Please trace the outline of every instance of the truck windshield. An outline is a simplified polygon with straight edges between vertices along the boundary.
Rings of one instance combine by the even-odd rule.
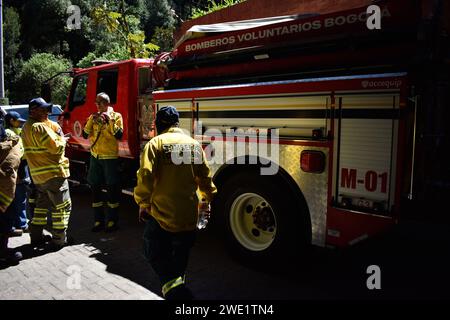
[[[85,74],[79,76],[74,79],[74,84],[73,84],[71,96],[69,104],[69,111],[71,111],[76,107],[84,104],[86,99],[87,85],[88,76],[89,75]]]
[[[97,90],[97,94],[101,92],[103,92],[107,93],[110,98],[110,100],[111,104],[115,104],[117,99],[117,88],[118,72],[117,68],[112,70],[107,70],[99,71],[98,73]]]

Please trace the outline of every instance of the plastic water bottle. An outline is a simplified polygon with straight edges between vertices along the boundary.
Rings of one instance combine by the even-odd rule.
[[[198,207],[198,216],[197,229],[201,230],[202,229],[206,228],[207,222],[208,224],[208,219],[210,212],[210,204],[203,199],[199,202]]]

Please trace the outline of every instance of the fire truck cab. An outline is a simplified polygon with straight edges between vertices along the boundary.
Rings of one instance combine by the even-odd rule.
[[[71,161],[71,181],[84,182],[88,166],[90,145],[88,140],[83,138],[82,131],[90,114],[96,112],[95,100],[97,93],[104,92],[109,95],[113,109],[122,114],[124,125],[124,134],[119,143],[119,156],[121,160],[121,168],[122,184],[125,189],[133,187],[136,180],[136,172],[139,162],[140,147],[154,135],[153,124],[153,112],[151,96],[152,85],[151,80],[152,59],[133,59],[127,61],[103,63],[94,67],[82,69],[75,69],[73,73],[73,80],[65,111],[61,120],[64,132],[73,133],[68,143],[67,154]]]

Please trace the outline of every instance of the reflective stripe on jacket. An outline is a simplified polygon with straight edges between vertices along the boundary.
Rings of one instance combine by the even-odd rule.
[[[165,132],[151,139],[146,145],[141,156],[139,169],[137,173],[138,182],[134,192],[135,201],[142,208],[151,208],[151,214],[158,222],[163,229],[171,232],[190,231],[196,228],[198,208],[197,188],[200,196],[210,202],[217,191],[212,181],[210,170],[200,145],[197,141],[186,135],[178,128],[170,128]],[[188,161],[182,160],[191,159]]]
[[[118,140],[121,136],[123,131],[123,122],[121,114],[113,111],[109,107],[108,114],[111,120],[107,123],[103,123],[100,118],[94,121],[94,115],[90,115],[84,128],[84,132],[85,136],[88,136],[91,144],[91,153],[95,158],[102,159],[114,159],[118,158]]]
[[[60,134],[61,130],[60,126],[56,123],[51,121],[39,122],[30,118],[24,125],[21,135],[25,154],[24,156],[29,166],[32,179],[35,184],[40,184],[44,183],[50,179],[56,177],[61,177],[66,178],[70,176],[69,167],[69,160],[64,156],[66,141]]]
[[[17,137],[13,139],[9,138],[4,141],[0,141],[0,212],[2,213],[6,210],[13,200],[15,195],[16,182],[17,176],[17,171],[19,166],[21,155],[20,147],[18,141],[19,141]]]

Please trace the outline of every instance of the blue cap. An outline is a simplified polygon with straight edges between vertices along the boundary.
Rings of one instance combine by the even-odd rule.
[[[157,112],[155,121],[157,125],[160,124],[163,126],[170,126],[178,122],[179,120],[179,114],[175,107],[171,106],[166,106],[164,107],[163,107]]]
[[[40,97],[32,99],[29,103],[29,109],[33,109],[39,107],[43,108],[47,108],[47,109],[53,106],[53,104],[49,103],[48,103],[42,98]]]
[[[18,112],[14,111],[9,111],[5,117],[5,120],[8,124],[11,119],[17,120],[22,122],[26,122],[27,121],[23,118],[21,116]]]

